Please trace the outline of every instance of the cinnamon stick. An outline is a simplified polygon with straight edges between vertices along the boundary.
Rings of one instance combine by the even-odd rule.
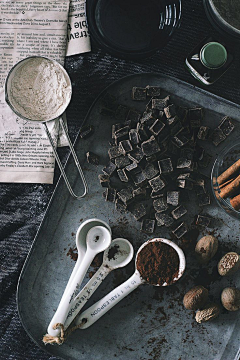
[[[231,199],[230,200],[231,205],[235,210],[239,210],[240,208],[240,194],[236,196]]]
[[[236,176],[239,171],[240,173],[240,159],[237,161],[225,171],[220,175],[217,179],[218,184],[220,185],[224,183],[230,179],[231,179],[235,176]]]
[[[231,197],[237,194],[238,191],[239,193],[240,187],[240,174],[238,177],[222,188],[220,193],[219,194],[220,197],[224,199],[230,197]]]
[[[221,189],[225,187],[225,186],[229,184],[234,180],[237,178],[235,176],[234,178],[229,180],[225,182],[220,185],[219,184],[219,189]]]

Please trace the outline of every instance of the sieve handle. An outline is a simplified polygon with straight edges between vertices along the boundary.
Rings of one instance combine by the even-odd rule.
[[[117,287],[104,297],[75,318],[75,325],[79,326],[80,324],[80,329],[86,329],[94,323],[105,314],[121,300],[124,298],[134,290],[140,285],[145,282],[142,280],[138,271],[134,271],[136,272],[126,281]]]
[[[55,145],[49,130],[46,124],[47,123],[43,123],[44,128],[51,145],[54,153],[55,158],[59,167],[67,187],[70,193],[74,198],[79,199],[83,198],[88,192],[88,186],[81,167],[75,151],[68,134],[68,131],[64,122],[62,118],[59,119],[59,120],[62,127],[65,135],[67,139],[70,150],[75,162],[77,168],[84,186],[84,192],[83,194],[79,196],[75,194],[70,184],[57,152]]]

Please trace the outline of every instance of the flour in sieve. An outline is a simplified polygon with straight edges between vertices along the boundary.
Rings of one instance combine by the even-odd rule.
[[[34,58],[30,58],[20,64],[14,71],[11,81],[9,96],[9,100],[15,110],[24,117],[31,120],[40,120],[45,121],[56,118],[64,112],[71,98],[71,85],[68,77],[59,64],[51,60],[39,57]]]

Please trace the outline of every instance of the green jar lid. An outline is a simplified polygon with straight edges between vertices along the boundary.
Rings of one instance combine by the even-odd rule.
[[[203,64],[204,65],[208,68],[212,69],[216,69],[219,68],[224,65],[227,60],[227,52],[224,46],[221,44],[217,42],[210,42],[206,44],[205,44],[201,50],[200,55],[200,59]]]

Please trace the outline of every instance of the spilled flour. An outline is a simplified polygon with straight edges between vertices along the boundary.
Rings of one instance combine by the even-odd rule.
[[[56,118],[64,112],[71,98],[71,84],[69,79],[59,64],[51,60],[39,57],[34,58],[30,58],[19,64],[13,71],[12,75],[9,79],[10,91],[8,91],[9,100],[15,110],[21,115],[30,120],[48,120]]]

